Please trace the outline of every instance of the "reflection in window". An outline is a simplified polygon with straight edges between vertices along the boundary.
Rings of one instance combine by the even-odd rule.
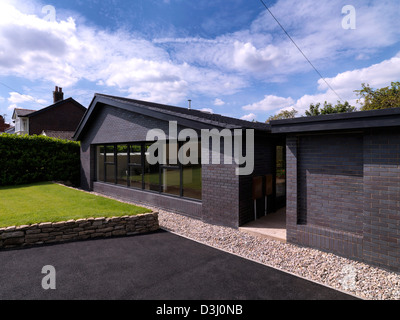
[[[117,184],[119,185],[126,186],[128,181],[128,145],[118,145],[117,148],[117,174],[118,172],[117,180]]]
[[[143,175],[142,172],[142,168],[138,167],[132,167],[131,165],[129,175],[129,186],[132,188],[137,188],[142,189],[143,185],[142,180]]]
[[[178,167],[178,169],[168,168],[164,168],[162,169],[161,182],[161,187],[162,187],[161,191],[164,193],[180,196],[180,171]]]
[[[285,155],[285,148],[282,146],[277,146],[276,151],[276,197],[286,196],[286,176]]]
[[[187,198],[189,198],[201,200],[202,198],[202,172],[201,165],[198,165],[194,166],[185,166],[183,169],[183,196]]]
[[[160,166],[158,163],[154,165],[149,164],[147,160],[148,150],[151,144],[147,144],[145,147],[144,164],[145,162],[144,169],[145,169],[144,176],[144,189],[147,190],[160,192]],[[155,154],[156,157],[158,157],[158,154]]]
[[[106,177],[105,182],[112,183],[116,184],[116,174],[115,169],[116,171],[116,165],[115,152],[116,150],[114,145],[109,145],[105,146],[106,157],[105,168],[105,175]]]
[[[140,143],[116,145],[101,145],[96,147],[97,181],[101,181],[128,187],[163,193],[171,195],[199,200],[203,199],[202,197],[201,145],[197,141],[194,146],[187,143],[170,145],[167,142],[164,149],[160,151],[165,155],[167,162],[163,164],[158,164],[152,165],[148,163],[147,158],[151,144],[145,143]],[[179,163],[178,157],[179,151],[185,145],[186,157],[192,161],[188,164]],[[193,159],[198,157],[198,163],[194,163]],[[156,151],[155,157],[159,157]]]

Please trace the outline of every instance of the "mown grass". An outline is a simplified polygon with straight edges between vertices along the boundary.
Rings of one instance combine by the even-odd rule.
[[[46,222],[58,222],[81,219],[104,217],[117,217],[127,215],[136,215],[151,212],[150,210],[110,199],[83,192],[52,183],[37,183],[39,184],[7,187],[0,187],[0,228],[15,226],[27,225]]]

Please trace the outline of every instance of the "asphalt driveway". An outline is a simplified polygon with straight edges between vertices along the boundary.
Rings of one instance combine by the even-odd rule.
[[[77,242],[19,250],[0,252],[0,300],[42,299],[40,300],[60,299],[97,300],[101,299],[138,300],[241,300],[322,299],[326,300],[337,299],[355,299],[350,296],[239,257],[211,248],[164,231],[131,237]],[[55,278],[56,290],[46,290],[42,289],[42,280],[46,275],[42,273],[42,268],[47,265],[54,266],[56,274]]]

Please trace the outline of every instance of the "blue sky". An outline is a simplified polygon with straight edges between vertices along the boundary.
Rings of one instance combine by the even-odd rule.
[[[353,91],[361,88],[361,83],[368,83],[376,89],[400,80],[400,0],[322,0],[317,2],[312,0],[264,0],[276,17],[334,90],[330,89],[312,68],[270,15],[259,0],[208,1],[204,0],[30,0],[1,0],[0,7],[0,114],[6,114],[9,121],[14,108],[40,109],[52,103],[52,92],[55,86],[62,87],[66,97],[72,97],[87,107],[96,92],[187,107],[189,98],[195,108],[244,119],[262,121],[283,109],[296,108],[301,116],[311,103],[328,101],[347,100],[356,105],[357,96]],[[341,23],[348,18],[355,18],[355,29],[345,29]],[[347,5],[352,5],[355,10],[352,16],[341,10]],[[49,4],[55,11],[42,10]]]

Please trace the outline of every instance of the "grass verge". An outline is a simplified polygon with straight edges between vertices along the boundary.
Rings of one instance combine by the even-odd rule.
[[[52,183],[36,183],[38,184],[20,186],[0,187],[0,228],[12,226],[31,225],[31,224],[47,222],[58,222],[81,219],[104,217],[117,217],[127,215],[135,215],[152,212],[151,210],[102,197],[83,192]]]

